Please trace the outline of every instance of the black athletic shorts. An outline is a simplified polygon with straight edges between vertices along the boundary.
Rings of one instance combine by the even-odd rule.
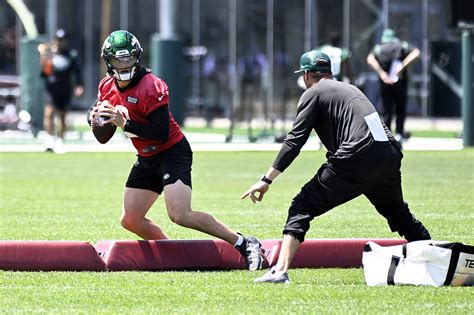
[[[163,192],[164,186],[175,183],[177,180],[181,180],[186,186],[192,187],[191,178],[191,170],[193,155],[191,148],[185,137],[169,149],[163,152],[158,153],[150,157],[145,157],[139,156],[132,168],[126,183],[126,187],[150,190],[160,194]]]
[[[58,110],[65,111],[69,109],[70,105],[71,98],[71,94],[69,93],[55,93],[47,92],[49,93],[45,93],[46,102],[53,105],[54,108]]]

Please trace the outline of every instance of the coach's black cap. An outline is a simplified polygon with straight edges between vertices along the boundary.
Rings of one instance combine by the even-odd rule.
[[[331,74],[331,62],[329,56],[321,52],[316,50],[312,50],[303,54],[300,59],[300,69],[294,72],[297,73],[308,71],[318,73],[326,73]]]

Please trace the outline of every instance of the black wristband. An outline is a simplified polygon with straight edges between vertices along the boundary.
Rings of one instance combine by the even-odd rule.
[[[262,181],[268,184],[268,185],[272,184],[272,180],[271,180],[264,175],[259,179]]]
[[[130,119],[127,119],[125,122],[123,129],[125,131],[130,131],[128,130],[130,127]]]

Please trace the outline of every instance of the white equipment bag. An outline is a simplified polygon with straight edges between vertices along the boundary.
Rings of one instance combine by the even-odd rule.
[[[406,243],[402,245],[383,247],[373,242],[369,242],[365,245],[362,260],[364,270],[365,280],[369,286],[398,285],[406,284],[411,285],[418,285],[433,286],[437,287],[445,285],[458,286],[470,286],[474,285],[474,246],[465,245],[461,243],[438,242],[430,240]]]

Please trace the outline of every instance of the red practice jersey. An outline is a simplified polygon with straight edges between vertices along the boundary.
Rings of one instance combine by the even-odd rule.
[[[142,77],[138,83],[124,90],[121,92],[112,77],[107,77],[101,80],[99,85],[98,98],[100,102],[107,100],[124,114],[126,118],[136,122],[144,124],[149,123],[147,115],[159,107],[169,104],[169,93],[168,88],[165,82],[151,73],[148,73]],[[164,142],[142,138],[132,134],[127,133],[140,156],[151,156],[159,152],[165,151],[181,140],[184,136],[179,126],[174,119],[170,111],[169,113],[170,122],[168,139]]]

